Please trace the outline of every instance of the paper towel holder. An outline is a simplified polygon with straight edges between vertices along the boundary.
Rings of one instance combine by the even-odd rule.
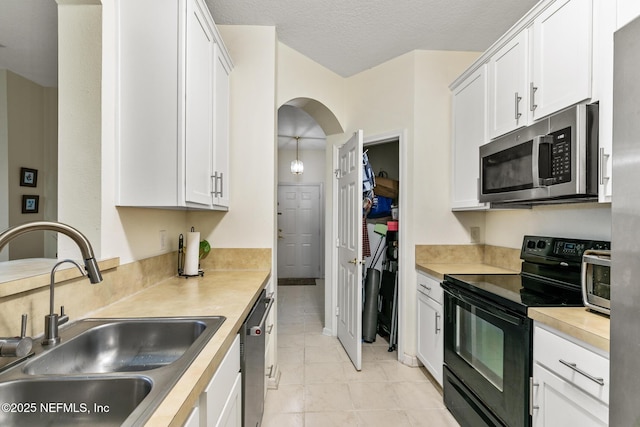
[[[183,234],[179,234],[178,261],[178,276],[187,278],[192,277],[204,277],[204,271],[198,268],[198,273],[194,275],[185,274],[184,267],[185,259],[184,242],[184,238]],[[194,227],[191,227],[191,231],[194,232],[195,231]]]

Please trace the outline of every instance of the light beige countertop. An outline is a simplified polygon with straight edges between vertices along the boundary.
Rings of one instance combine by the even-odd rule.
[[[607,316],[589,311],[583,307],[541,307],[528,309],[528,317],[596,347],[607,352],[610,352],[610,320]]]
[[[177,277],[168,279],[90,314],[95,318],[133,317],[198,316],[225,316],[226,320],[175,385],[145,425],[150,426],[181,426],[210,380],[230,347],[244,320],[270,277],[270,272],[265,270],[234,270],[224,271],[205,271],[204,277],[186,279]]]
[[[517,274],[520,272],[512,270],[481,263],[416,263],[416,269],[439,279],[443,279],[445,274]]]

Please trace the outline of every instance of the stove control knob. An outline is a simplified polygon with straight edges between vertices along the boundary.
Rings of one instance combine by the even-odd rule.
[[[536,245],[535,241],[531,240],[527,242],[527,248],[530,249],[534,249]]]
[[[541,240],[537,242],[537,248],[542,249],[544,249],[546,246],[546,242],[543,240]]]

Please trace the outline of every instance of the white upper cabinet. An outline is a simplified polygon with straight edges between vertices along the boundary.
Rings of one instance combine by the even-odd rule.
[[[214,167],[214,204],[220,206],[229,207],[229,140],[230,78],[231,68],[230,63],[226,58],[224,54],[224,49],[217,43],[215,47],[214,64],[214,128],[215,132]]]
[[[213,23],[207,16],[203,5],[194,0],[186,0],[187,9],[186,36],[185,51],[186,51],[184,112],[185,134],[185,157],[186,161],[185,174],[185,201],[205,206],[212,204],[213,182],[212,176],[213,144],[213,92],[214,76],[213,72],[215,43],[213,37]]]
[[[123,206],[196,209],[224,209],[228,208],[229,80],[231,62],[204,0],[139,0],[133,1],[117,0],[117,86],[116,103],[118,128],[116,134],[117,181],[116,204]],[[153,20],[148,14],[153,10]]]
[[[452,163],[452,194],[451,206],[452,210],[469,210],[486,209],[487,204],[478,202],[479,159],[479,147],[486,141],[486,92],[487,88],[486,77],[486,64],[482,66],[468,76],[453,89],[453,107],[452,116],[453,120]]]
[[[524,18],[522,27],[516,31],[512,30],[504,36],[507,41],[503,44],[497,43],[497,50],[491,54],[488,63],[488,136],[491,140],[591,97],[592,85],[592,0],[557,0],[553,2],[542,2],[534,8],[528,21]]]
[[[591,97],[592,73],[592,0],[557,0],[535,18],[532,29],[532,75],[530,81],[529,103],[534,121]]]
[[[488,84],[488,132],[490,138],[494,138],[526,125],[528,121],[529,102],[528,71],[529,64],[528,35],[527,31],[522,31],[496,52],[489,61],[488,68],[489,79]]]

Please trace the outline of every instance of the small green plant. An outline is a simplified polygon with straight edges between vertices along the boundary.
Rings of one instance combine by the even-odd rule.
[[[201,240],[199,246],[199,259],[203,259],[206,258],[209,253],[211,249],[211,247],[208,241],[206,240]]]

